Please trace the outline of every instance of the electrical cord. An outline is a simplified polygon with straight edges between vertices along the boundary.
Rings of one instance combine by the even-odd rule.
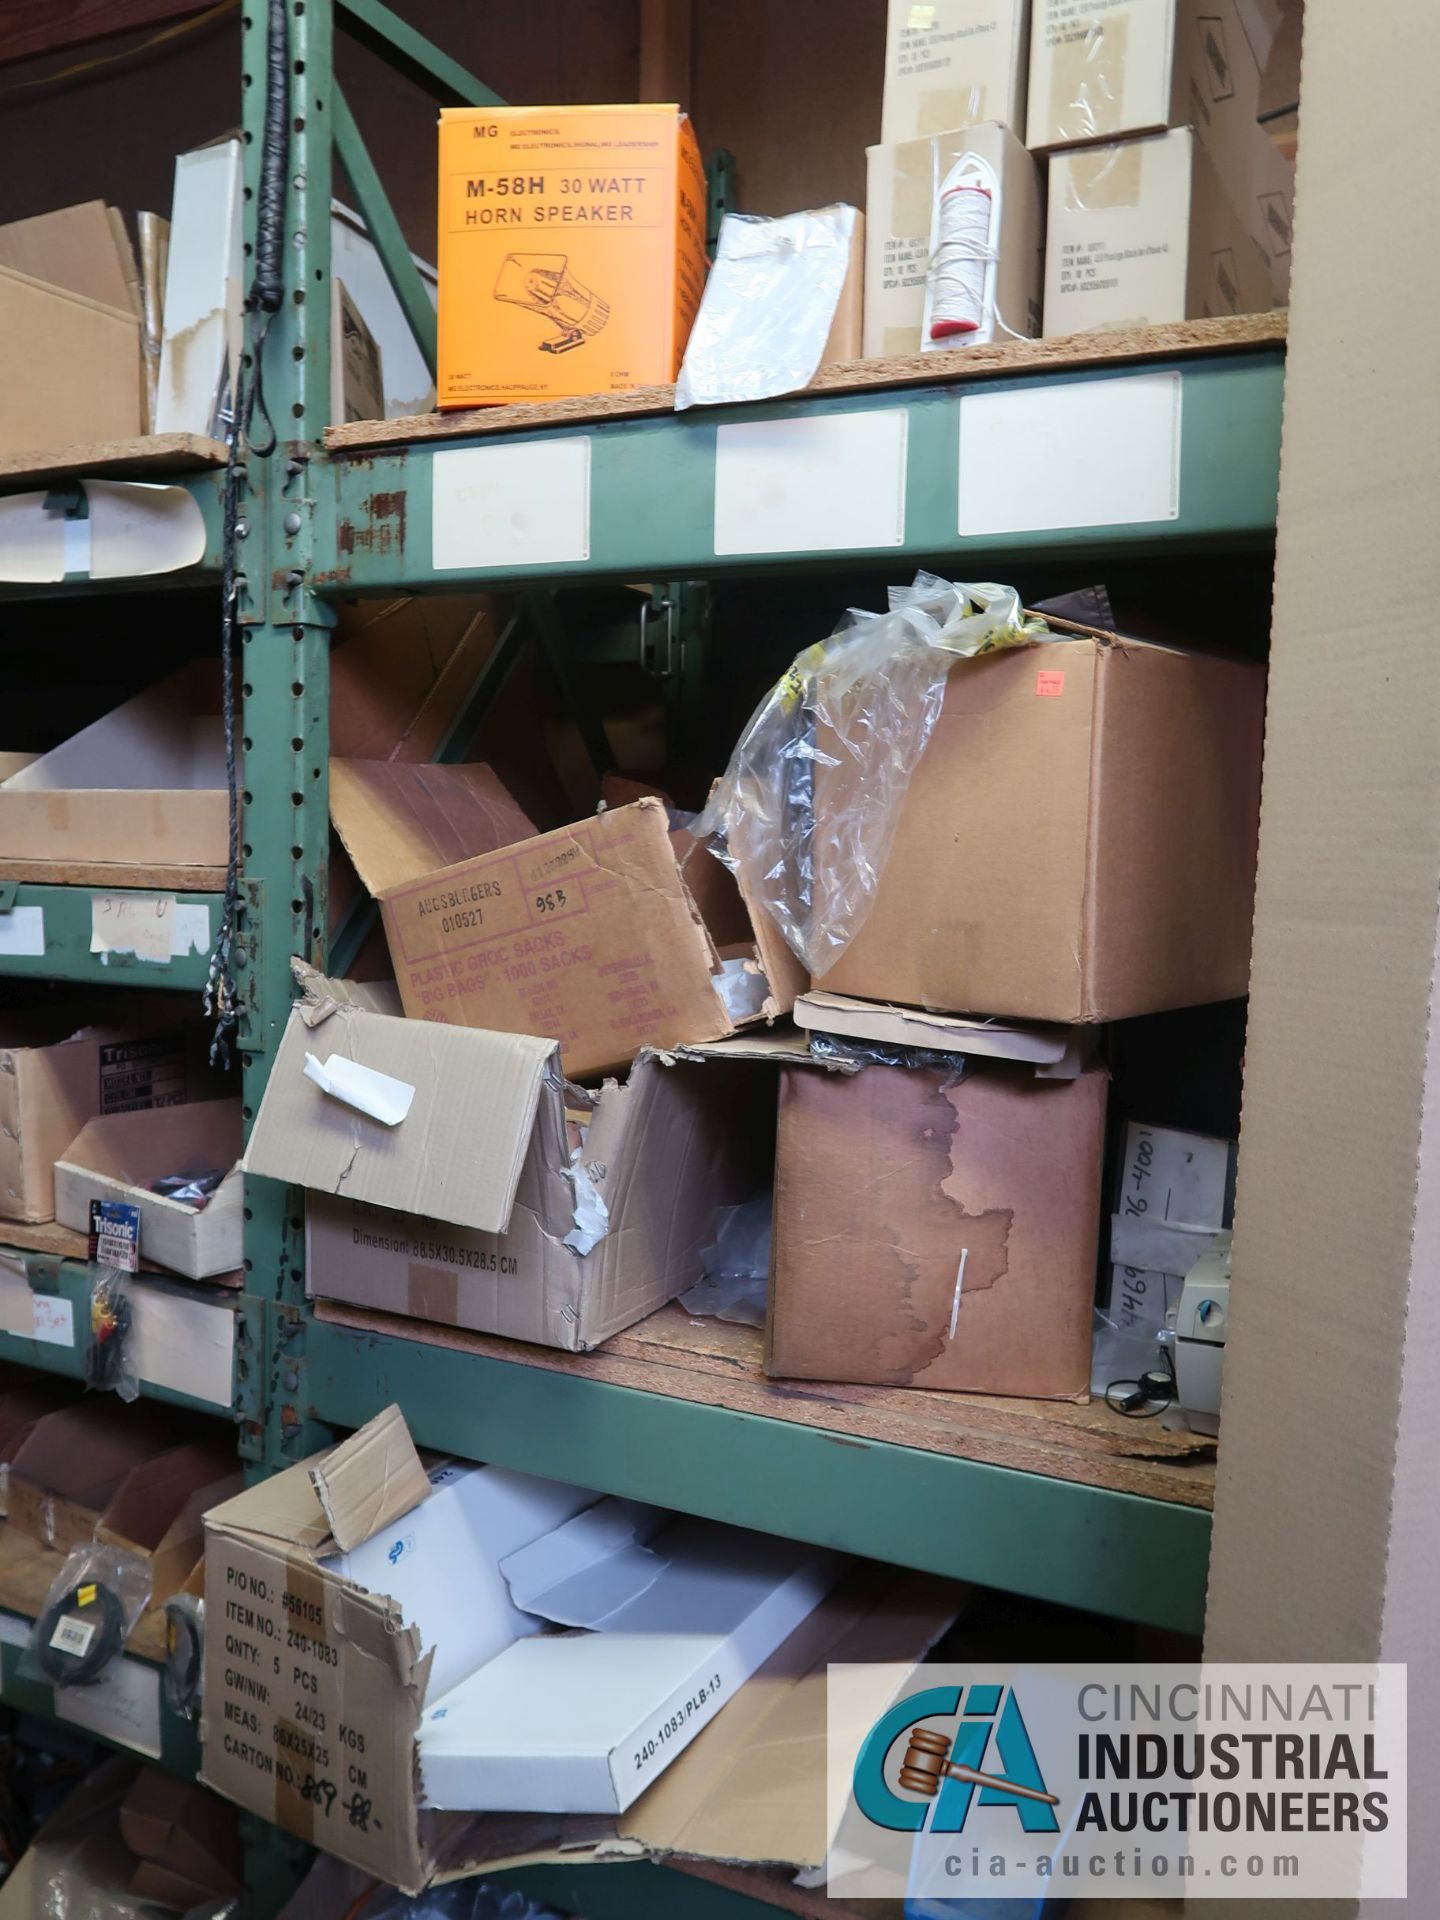
[[[228,806],[227,873],[219,928],[209,964],[203,1002],[206,1016],[215,1020],[210,1056],[212,1064],[229,1068],[238,1021],[238,1001],[232,953],[239,908],[240,804],[236,748],[235,647],[239,592],[245,579],[236,562],[240,492],[246,447],[258,459],[273,454],[279,437],[264,398],[263,363],[271,325],[284,300],[284,225],[290,94],[288,25],[285,0],[268,0],[265,108],[256,210],[255,269],[245,303],[248,311],[259,316],[250,354],[242,354],[236,376],[222,506],[222,602],[221,625],[222,710]],[[269,433],[264,445],[250,442],[251,418],[257,406]]]
[[[122,1650],[126,1632],[126,1613],[121,1601],[105,1584],[90,1579],[78,1583],[40,1617],[35,1630],[35,1656],[43,1673],[54,1685],[63,1687],[92,1684],[99,1679],[105,1667]],[[64,1621],[72,1615],[92,1630],[83,1651],[75,1654],[51,1644]]]
[[[1110,1382],[1105,1389],[1105,1401],[1112,1411],[1130,1418],[1150,1418],[1167,1411],[1177,1398],[1178,1388],[1173,1359],[1168,1350],[1162,1349],[1166,1364],[1165,1370],[1149,1370],[1135,1379],[1120,1379]]]
[[[97,1282],[91,1305],[91,1338],[86,1359],[86,1378],[88,1384],[99,1389],[114,1390],[120,1386],[125,1371],[127,1342],[133,1325],[133,1306],[118,1284]]]
[[[199,1706],[203,1665],[204,1602],[197,1595],[174,1595],[165,1603],[167,1656],[163,1674],[166,1702],[173,1712],[191,1717]]]

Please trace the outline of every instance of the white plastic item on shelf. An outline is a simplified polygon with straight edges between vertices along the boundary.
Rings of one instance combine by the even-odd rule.
[[[728,214],[722,222],[716,256],[687,346],[676,389],[675,408],[759,399],[804,389],[822,364],[856,255],[860,216],[852,206],[838,204],[773,219]]]
[[[968,149],[954,162],[940,182],[933,200],[930,248],[922,326],[922,351],[932,351],[991,341],[998,334],[1020,337],[997,310],[998,241],[1002,230],[1002,188],[997,172],[983,158]]]

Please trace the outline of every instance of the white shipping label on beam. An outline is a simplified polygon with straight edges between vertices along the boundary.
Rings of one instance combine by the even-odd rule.
[[[123,1654],[109,1663],[96,1683],[57,1689],[54,1696],[56,1717],[158,1760],[162,1752],[160,1700],[161,1675],[158,1668]]]
[[[965,393],[959,403],[958,535],[964,537],[1175,521],[1179,514],[1182,378],[1177,371],[1034,384],[1010,390]]]
[[[437,452],[432,459],[432,564],[436,570],[503,570],[584,561],[590,558],[590,507],[591,445],[589,436],[567,436],[506,445],[468,447]]]
[[[38,1342],[72,1348],[75,1344],[73,1306],[71,1301],[63,1295],[54,1295],[36,1292],[33,1296],[33,1338]]]
[[[43,957],[45,950],[44,909],[37,906],[18,906],[7,912],[0,912],[0,957]]]
[[[715,554],[774,554],[898,547],[904,543],[908,411],[900,407],[849,413],[803,415],[797,418],[719,426],[716,435],[714,545]]]
[[[89,511],[86,563],[91,579],[139,577],[178,571],[199,564],[206,551],[206,528],[198,500],[183,486],[89,479],[84,482]]]

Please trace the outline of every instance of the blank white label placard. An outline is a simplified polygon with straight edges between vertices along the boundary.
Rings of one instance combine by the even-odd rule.
[[[965,394],[960,400],[958,530],[961,537],[1159,522],[1178,518],[1181,433],[1181,374],[1158,372]]]
[[[45,951],[44,908],[33,906],[18,906],[0,914],[0,955],[15,957],[43,957]]]
[[[791,419],[720,426],[717,431],[715,478],[714,549],[716,554],[772,554],[901,546],[904,540],[908,412],[904,407],[843,414],[809,415]]]
[[[588,560],[590,553],[590,437],[567,436],[514,444],[451,449],[432,456],[432,564],[437,571],[467,569],[512,569]]]

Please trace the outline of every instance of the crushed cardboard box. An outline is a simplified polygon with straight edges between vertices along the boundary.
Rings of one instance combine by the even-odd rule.
[[[233,1800],[383,1880],[415,1893],[436,1874],[458,1877],[501,1852],[540,1852],[573,1832],[597,1856],[677,1853],[820,1863],[826,1834],[823,1695],[826,1658],[914,1661],[931,1647],[957,1611],[957,1589],[925,1577],[862,1570],[818,1604],[628,1811],[617,1816],[480,1817],[422,1809],[417,1747],[434,1653],[385,1585],[367,1591],[322,1558],[333,1537],[316,1485],[329,1477],[331,1456],[317,1456],[249,1490],[207,1515],[206,1615],[225,1630],[206,1636],[202,1781]],[[503,1475],[515,1502],[479,1549],[493,1561],[501,1545],[527,1546],[557,1525],[553,1499],[540,1498],[540,1513],[526,1521],[526,1476]],[[424,1507],[390,1513],[372,1539],[385,1543],[370,1555],[382,1579],[402,1565]],[[634,1565],[623,1549],[593,1564],[629,1575]],[[448,1603],[443,1592],[429,1597],[430,1620]],[[464,1618],[458,1594],[451,1592],[448,1618]],[[278,1677],[271,1645],[284,1649]]]
[[[348,989],[297,967],[303,996],[291,1014],[247,1149],[247,1170],[307,1187],[307,1289],[314,1296],[581,1351],[658,1308],[695,1278],[716,1208],[744,1200],[763,1183],[773,1133],[774,1083],[735,1064],[691,1065],[644,1053],[625,1080],[593,1093],[564,1084],[554,1040],[391,1018],[340,998]],[[305,1069],[311,1054],[330,1072],[378,1073],[415,1093],[406,1118],[392,1126],[325,1090]]]
[[[787,1011],[803,980],[798,963],[763,911],[745,915],[746,936],[721,946],[706,925],[686,879],[691,861],[714,861],[685,834],[672,835],[663,802],[644,798],[513,846],[383,890],[381,908],[402,1002],[411,1017],[512,1032],[547,1034],[560,1042],[565,1072],[576,1080],[627,1066],[642,1049],[716,1038]]]

